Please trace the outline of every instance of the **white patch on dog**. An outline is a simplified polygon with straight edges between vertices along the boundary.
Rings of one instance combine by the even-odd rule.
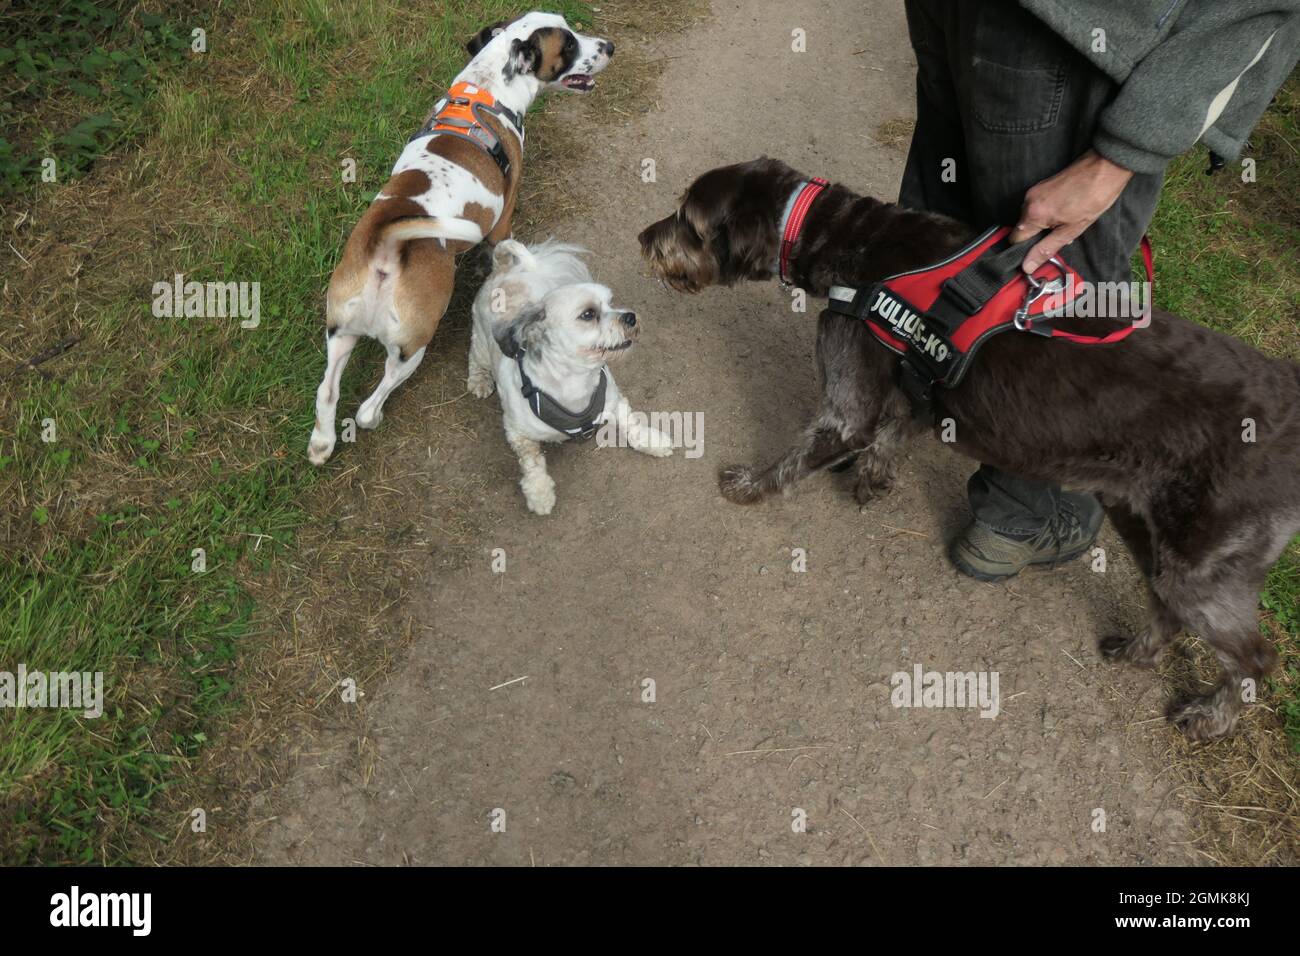
[[[428,137],[420,137],[408,144],[393,168],[392,176],[410,170],[418,170],[429,176],[430,188],[423,193],[408,197],[424,209],[429,216],[459,217],[469,203],[475,203],[492,211],[494,226],[504,209],[504,196],[492,192],[470,171],[441,156],[429,153],[427,149]],[[375,198],[385,198],[383,192]]]

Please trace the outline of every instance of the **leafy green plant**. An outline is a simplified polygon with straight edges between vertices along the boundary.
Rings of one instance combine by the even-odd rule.
[[[0,16],[0,121],[7,135],[0,138],[0,195],[22,191],[42,182],[46,160],[52,159],[57,182],[82,173],[119,140],[129,137],[147,103],[159,71],[181,60],[189,49],[188,29],[174,19],[146,12],[129,3],[98,3],[87,0],[53,3],[47,2],[18,3]]]

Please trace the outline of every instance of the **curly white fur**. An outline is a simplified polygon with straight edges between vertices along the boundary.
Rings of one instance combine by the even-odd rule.
[[[529,248],[514,240],[504,240],[493,250],[494,270],[475,297],[467,385],[475,396],[485,397],[498,389],[506,437],[521,462],[521,488],[530,511],[548,515],[555,505],[555,484],[547,472],[541,443],[566,441],[568,436],[546,424],[533,413],[521,391],[522,382],[517,363],[497,344],[512,335],[525,349],[524,366],[532,382],[565,408],[576,410],[586,407],[598,386],[602,367],[607,378],[604,408],[596,423],[613,423],[623,441],[632,448],[661,458],[673,454],[670,438],[632,418],[631,406],[619,391],[607,363],[626,354],[640,332],[634,314],[613,307],[611,290],[592,281],[580,247],[549,240]]]

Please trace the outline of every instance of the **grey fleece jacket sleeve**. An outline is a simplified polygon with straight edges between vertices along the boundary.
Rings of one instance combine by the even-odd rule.
[[[1209,148],[1231,160],[1239,157],[1245,141],[1270,100],[1295,65],[1300,51],[1300,0],[1204,0],[1188,3],[1173,30],[1132,69],[1112,103],[1102,112],[1093,144],[1097,152],[1119,165],[1140,173],[1161,172],[1170,160],[1203,139]]]

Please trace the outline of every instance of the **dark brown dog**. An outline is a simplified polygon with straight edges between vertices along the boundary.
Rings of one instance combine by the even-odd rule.
[[[1212,646],[1225,672],[1214,692],[1171,708],[1170,717],[1193,739],[1211,739],[1231,732],[1242,706],[1244,681],[1260,682],[1276,664],[1277,653],[1258,631],[1257,597],[1268,570],[1300,527],[1300,365],[1266,357],[1242,342],[1156,310],[1149,324],[1115,345],[1087,346],[1010,332],[991,338],[958,388],[937,391],[936,421],[955,421],[958,451],[1005,471],[1097,493],[1146,573],[1151,588],[1151,623],[1142,635],[1103,638],[1099,648],[1110,658],[1148,665],[1182,628],[1196,632]],[[856,460],[856,498],[862,505],[891,488],[901,443],[920,429],[894,380],[899,358],[876,342],[863,322],[825,310],[819,318],[816,351],[822,406],[797,443],[768,468],[732,467],[721,473],[721,492],[732,502],[751,504],[823,468]],[[678,211],[639,234],[643,253],[658,276],[681,292],[773,277],[779,244],[779,221],[790,194],[808,178],[778,160],[764,159],[710,171],[691,184]],[[892,274],[929,265],[964,246],[976,232],[946,217],[908,210],[833,185],[814,202],[791,258],[791,280],[811,295],[824,297],[831,285],[862,287]],[[1109,331],[1103,320],[1091,319],[1089,332]]]

